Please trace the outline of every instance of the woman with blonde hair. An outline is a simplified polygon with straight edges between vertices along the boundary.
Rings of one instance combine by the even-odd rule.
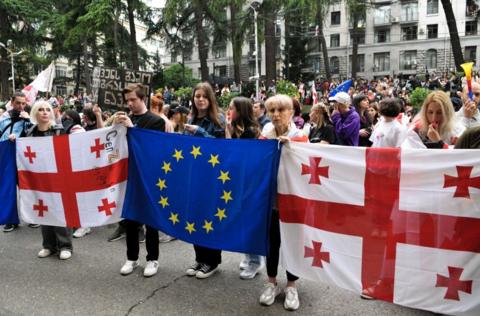
[[[335,130],[331,122],[328,110],[326,106],[322,103],[317,103],[312,106],[310,110],[309,117],[310,117],[309,130],[306,127],[304,130],[308,135],[310,143],[335,144]]]
[[[423,104],[414,127],[414,131],[418,134],[424,145],[428,148],[448,148],[449,145],[455,145],[457,138],[463,133],[464,128],[458,121],[456,117],[453,105],[447,93],[439,90],[430,93],[425,100]]]

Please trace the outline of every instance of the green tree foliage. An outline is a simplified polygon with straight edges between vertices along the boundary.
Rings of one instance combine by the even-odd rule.
[[[276,93],[279,94],[283,94],[287,95],[291,97],[299,97],[299,93],[297,87],[291,82],[287,80],[279,80],[276,85]]]
[[[424,101],[428,95],[431,91],[425,88],[423,88],[417,87],[411,94],[409,98],[409,100],[412,105],[415,109],[420,109]]]
[[[180,64],[174,64],[167,68],[163,71],[164,79],[164,85],[177,89],[184,86],[192,86],[197,82],[193,78],[192,73],[192,69],[188,68],[189,67],[184,67]]]

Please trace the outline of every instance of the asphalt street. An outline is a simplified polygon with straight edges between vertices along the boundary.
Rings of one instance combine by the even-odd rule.
[[[305,315],[432,315],[427,312],[411,309],[380,301],[365,301],[354,293],[325,284],[302,280],[298,282],[301,307],[297,312],[286,312],[283,307],[283,294],[269,307],[262,306],[257,302],[266,276],[265,270],[253,280],[240,280],[238,265],[242,258],[240,254],[224,252],[220,272],[203,281],[188,277],[183,272],[195,260],[192,246],[177,240],[166,244],[160,244],[159,273],[151,278],[143,278],[143,269],[137,268],[130,276],[121,276],[119,271],[126,258],[125,239],[107,243],[107,236],[113,231],[113,227],[93,228],[91,234],[81,239],[74,239],[74,251],[71,260],[61,261],[56,255],[41,260],[36,256],[41,247],[41,229],[33,229],[23,225],[18,229],[9,233],[0,232],[0,315],[272,315],[292,314]],[[142,243],[140,265],[145,265],[145,248]],[[280,275],[280,283],[285,286],[286,280],[283,270]]]

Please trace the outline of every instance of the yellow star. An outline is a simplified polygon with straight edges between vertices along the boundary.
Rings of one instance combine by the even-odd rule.
[[[212,164],[212,167],[215,167],[215,165],[220,163],[218,159],[218,155],[212,155],[211,153],[210,157],[211,157],[209,161],[208,162]]]
[[[208,222],[207,220],[204,220],[204,226],[201,227],[205,229],[207,234],[211,231],[213,231],[212,223],[213,225],[212,221]]]
[[[194,157],[196,160],[197,156],[202,155],[202,153],[200,151],[200,146],[197,147],[193,146],[192,147],[192,151],[190,152]]]
[[[226,205],[227,204],[229,200],[233,200],[233,197],[232,199],[231,194],[232,192],[230,191],[226,192],[228,191],[223,191],[223,195],[222,195],[221,199],[225,200]]]
[[[161,196],[160,199],[161,199],[158,203],[162,205],[163,209],[164,208],[167,206],[169,206],[168,199],[168,197],[165,197]]]
[[[231,180],[229,176],[229,172],[220,171],[220,175],[217,179],[221,180],[224,185],[226,181]]]
[[[172,171],[171,167],[171,163],[168,163],[164,161],[163,164],[162,168],[160,169],[164,170],[165,174],[167,174],[167,173]]]
[[[179,150],[175,149],[175,154],[174,152],[173,156],[177,161],[177,163],[180,159],[184,159],[184,158],[182,154],[182,150],[178,151]]]
[[[218,217],[219,221],[223,221],[221,220],[227,217],[225,213],[226,211],[226,209],[221,209],[217,208],[217,214],[216,212],[215,216]]]
[[[187,226],[185,228],[191,235],[193,231],[194,233],[196,230],[194,226],[195,226],[195,223],[189,223],[187,220],[186,224],[187,222]]]
[[[167,181],[159,178],[158,181],[158,183],[156,185],[160,188],[158,189],[162,190],[167,188],[166,182]]]
[[[178,215],[178,213],[172,213],[171,211],[170,215],[171,214],[169,218],[169,219],[173,224],[174,225],[179,222]]]

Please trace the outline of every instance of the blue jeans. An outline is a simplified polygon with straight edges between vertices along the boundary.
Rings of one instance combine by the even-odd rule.
[[[253,254],[245,254],[245,260],[247,261],[249,266],[254,266],[252,265],[260,266],[261,264],[262,256]]]

